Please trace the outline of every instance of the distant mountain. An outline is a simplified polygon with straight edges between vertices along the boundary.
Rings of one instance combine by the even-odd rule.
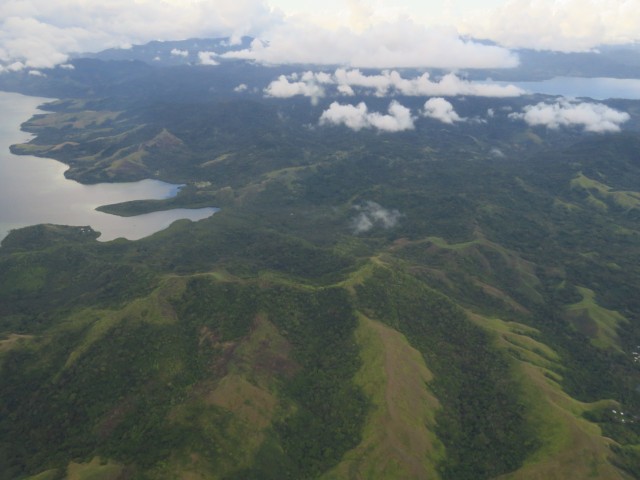
[[[196,65],[202,62],[197,54],[204,52],[212,52],[218,55],[225,53],[249,48],[253,37],[243,37],[236,42],[228,38],[204,39],[190,39],[175,41],[155,41],[142,45],[134,45],[129,48],[115,48],[96,53],[83,53],[75,55],[75,58],[93,58],[105,61],[141,61],[153,65],[167,66],[186,65]]]

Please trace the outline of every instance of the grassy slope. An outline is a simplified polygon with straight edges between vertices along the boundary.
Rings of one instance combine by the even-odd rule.
[[[620,341],[618,333],[618,327],[627,321],[621,314],[615,311],[609,310],[599,305],[595,299],[595,292],[589,289],[582,287],[578,287],[578,291],[582,295],[583,299],[579,302],[567,306],[566,309],[570,319],[577,329],[583,332],[592,338],[592,343],[599,348],[611,348],[620,350]]]
[[[613,441],[602,436],[600,428],[581,417],[583,413],[592,409],[617,405],[612,401],[602,401],[595,404],[586,404],[575,400],[565,393],[558,382],[562,368],[558,355],[547,346],[532,338],[539,333],[524,325],[470,313],[470,317],[478,324],[494,333],[497,345],[512,355],[514,372],[524,389],[523,400],[527,405],[527,415],[537,427],[537,433],[543,445],[527,459],[524,466],[515,472],[499,477],[503,479],[559,479],[573,478],[618,479],[630,478],[608,462],[612,454],[609,446]]]
[[[444,453],[442,445],[434,434],[435,412],[438,407],[438,401],[426,386],[433,376],[426,366],[422,355],[409,344],[405,336],[383,324],[360,315],[356,338],[360,345],[363,364],[356,377],[356,381],[370,398],[372,408],[363,431],[363,440],[357,448],[347,453],[337,467],[322,477],[326,480],[348,478],[385,479],[407,478],[424,479],[439,478],[436,468]]]

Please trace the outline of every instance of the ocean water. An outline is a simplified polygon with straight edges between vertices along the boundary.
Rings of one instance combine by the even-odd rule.
[[[520,82],[500,82],[498,83],[512,84],[521,88],[531,93],[538,93],[552,95],[558,95],[577,98],[586,97],[596,100],[619,99],[640,99],[640,79],[629,79],[607,78],[557,77],[542,81]]]

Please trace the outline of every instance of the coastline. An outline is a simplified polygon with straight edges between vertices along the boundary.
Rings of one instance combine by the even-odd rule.
[[[66,177],[64,174],[70,166],[57,158],[15,153],[14,145],[30,145],[38,134],[23,127],[35,118],[43,119],[46,112],[38,108],[52,99],[0,91],[0,104],[5,114],[0,135],[3,144],[0,160],[0,170],[2,174],[0,181],[0,239],[5,238],[11,230],[39,224],[78,225],[90,225],[97,231],[102,232],[99,241],[105,241],[122,236],[131,240],[142,238],[165,228],[174,221],[185,218],[196,221],[205,218],[218,211],[212,207],[186,210],[184,205],[177,203],[179,186],[157,180],[84,184]],[[105,212],[96,209],[134,201],[151,201],[154,208],[136,212],[130,217],[118,216],[116,211]]]

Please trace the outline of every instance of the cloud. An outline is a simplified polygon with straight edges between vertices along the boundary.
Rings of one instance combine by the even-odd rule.
[[[526,106],[523,113],[511,113],[508,118],[521,119],[531,126],[545,126],[552,129],[557,129],[562,126],[582,126],[585,131],[599,133],[620,131],[620,125],[630,119],[630,114],[610,108],[603,104],[597,103],[577,102],[565,99],[552,104],[542,102],[535,105]]]
[[[497,8],[475,13],[472,17],[458,23],[461,32],[479,38],[489,38],[507,47],[543,49],[562,51],[585,51],[603,44],[619,44],[637,42],[640,38],[640,0],[509,0],[504,2]]]
[[[431,28],[418,24],[408,19],[399,20],[373,25],[361,32],[345,28],[331,30],[307,23],[283,23],[269,32],[268,41],[255,40],[248,49],[225,53],[225,57],[248,59],[267,64],[310,64],[337,65],[367,68],[418,68],[427,67],[451,69],[460,68],[508,68],[518,65],[518,57],[503,47],[487,45],[460,38],[455,30]]]
[[[402,215],[397,209],[390,210],[385,208],[373,201],[367,201],[363,204],[354,208],[360,212],[352,221],[352,230],[357,234],[366,232],[376,227],[387,229],[395,227],[398,223]]]
[[[227,57],[244,58],[271,64],[311,63],[366,68],[508,68],[517,65],[518,59],[508,48],[523,47],[559,50],[586,50],[601,44],[629,43],[640,40],[640,0],[505,0],[496,8],[458,8],[454,5],[466,3],[446,0],[447,8],[435,13],[430,1],[411,6],[405,1],[394,2],[354,0],[313,5],[313,10],[302,3],[287,8],[297,9],[299,13],[289,15],[269,5],[273,0],[54,0],[1,0],[0,5],[0,68],[21,64],[28,69],[48,68],[66,62],[68,54],[143,43],[153,40],[173,40],[197,37],[206,38],[230,36],[230,44],[237,45],[243,34],[261,38],[244,51],[227,53]],[[468,38],[489,38],[506,47],[485,44]],[[448,23],[447,27],[426,25],[435,18]]]
[[[439,97],[429,99],[425,102],[423,112],[422,111],[423,116],[436,119],[444,123],[451,124],[463,120],[455,111],[452,104],[443,98]]]
[[[171,40],[195,37],[211,37],[230,36],[236,41],[242,35],[260,36],[283,20],[282,13],[271,9],[263,0],[217,0],[195,1],[157,0],[65,0],[3,0],[0,4],[0,65],[6,66],[19,62],[26,68],[50,68],[60,63],[66,63],[69,53],[98,51],[107,48],[129,46],[134,43],[145,43],[152,40]]]
[[[219,65],[219,62],[212,58],[218,55],[214,52],[206,51],[199,51],[198,54],[199,64],[201,65],[210,66],[214,66]]]
[[[392,101],[388,109],[388,114],[383,114],[376,112],[370,113],[365,103],[361,102],[356,106],[334,102],[322,114],[319,121],[320,125],[332,124],[335,125],[344,125],[353,130],[357,131],[367,128],[374,128],[382,131],[395,132],[414,129],[414,120],[409,109],[405,107],[396,101]]]
[[[243,58],[273,64],[309,63],[384,68],[416,67],[461,68],[507,68],[517,65],[517,57],[507,49],[462,39],[454,28],[429,28],[406,17],[372,21],[373,9],[363,1],[349,0],[350,27],[332,29],[310,23],[303,15],[286,17],[280,10],[271,8],[265,0],[196,0],[188,1],[166,0],[55,0],[4,0],[0,5],[0,64],[5,66],[20,62],[27,68],[47,68],[66,62],[70,53],[99,51],[106,48],[125,47],[154,40],[171,40],[198,37],[231,36],[230,44],[237,44],[243,34],[259,38],[247,49],[240,52],[227,52],[226,57]]]
[[[50,25],[31,18],[23,18],[9,17],[0,21],[0,60],[5,67],[12,65],[8,70],[15,70],[29,68],[51,68],[58,64],[67,62],[68,57],[66,52],[78,49],[86,37],[81,30],[73,28],[65,29]],[[2,7],[0,7],[0,18],[2,18]]]
[[[333,74],[322,72],[315,73],[308,71],[300,75],[281,76],[270,84],[265,91],[268,96],[287,97],[302,95],[315,98],[325,96],[325,88],[334,86],[338,95],[353,96],[356,90],[366,93],[371,92],[380,97],[396,94],[408,96],[456,96],[460,95],[490,97],[513,97],[525,94],[524,90],[512,85],[500,85],[491,83],[473,82],[460,78],[454,73],[447,74],[438,80],[432,80],[429,74],[425,73],[417,77],[405,79],[396,71],[384,71],[380,74],[367,75],[356,69],[349,69],[337,68]]]
[[[495,147],[491,149],[489,153],[492,157],[497,158],[505,158],[505,154],[499,148]]]
[[[243,83],[238,85],[234,88],[234,92],[240,93],[244,92],[248,90],[248,86],[245,84]]]
[[[313,79],[307,76],[303,80],[295,81],[299,76],[295,75],[288,77],[282,74],[278,79],[270,83],[264,91],[266,96],[280,98],[289,98],[295,96],[303,96],[310,97],[313,103],[317,103],[317,100],[325,95],[324,89]]]
[[[189,57],[189,53],[188,50],[182,50],[175,48],[173,49],[172,49],[170,53],[173,56]]]

